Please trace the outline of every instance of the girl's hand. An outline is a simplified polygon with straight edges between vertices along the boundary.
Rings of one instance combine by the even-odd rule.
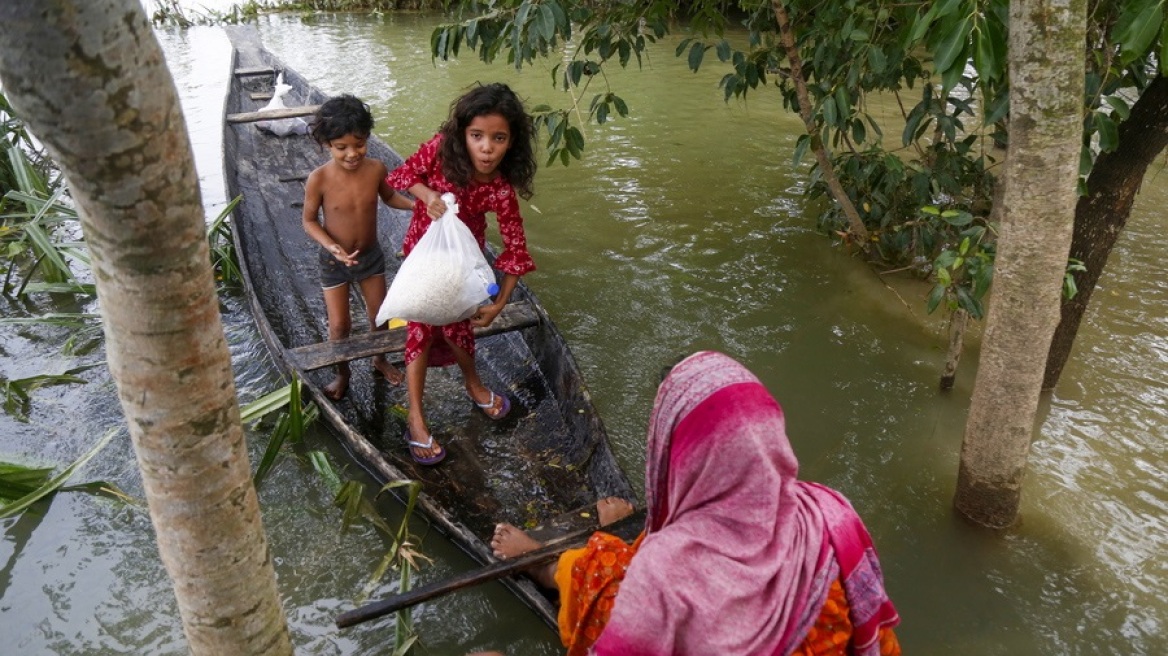
[[[432,219],[439,219],[446,211],[447,207],[445,203],[441,198],[441,194],[434,192],[430,198],[425,204],[426,205],[427,213]]]
[[[356,250],[351,253],[346,253],[341,246],[337,244],[333,244],[328,250],[337,260],[350,267],[358,264],[357,256],[360,251]]]
[[[503,304],[494,303],[489,305],[481,306],[476,313],[471,317],[470,321],[473,326],[483,328],[488,327],[501,312],[504,306]]]

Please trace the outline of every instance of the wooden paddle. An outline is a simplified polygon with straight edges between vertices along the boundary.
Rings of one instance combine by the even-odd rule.
[[[547,542],[544,546],[517,557],[496,562],[445,580],[436,582],[362,606],[336,616],[335,623],[338,628],[344,628],[384,616],[451,592],[524,572],[530,568],[548,563],[556,559],[566,550],[583,546],[598,528],[594,526],[573,532]],[[607,526],[603,530],[631,542],[645,525],[645,511],[641,509]]]

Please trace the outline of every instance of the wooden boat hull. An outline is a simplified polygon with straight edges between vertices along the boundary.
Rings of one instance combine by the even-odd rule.
[[[535,317],[533,325],[478,339],[476,358],[484,384],[511,397],[512,413],[500,423],[489,420],[467,398],[457,366],[429,370],[426,392],[427,414],[433,431],[449,452],[446,460],[434,468],[414,464],[403,440],[404,422],[389,409],[405,403],[405,388],[374,377],[368,360],[354,360],[349,392],[340,402],[331,402],[321,391],[333,375],[331,366],[308,371],[296,351],[328,340],[317,262],[317,247],[301,229],[304,178],[328,157],[308,136],[276,137],[247,122],[225,122],[224,156],[228,196],[242,198],[232,217],[233,233],[252,313],[275,361],[284,373],[299,375],[324,418],[357,461],[381,482],[413,478],[424,483],[419,507],[431,523],[482,564],[493,561],[488,544],[495,522],[506,520],[522,527],[551,522],[565,529],[582,522],[577,511],[606,496],[636,498],[608,445],[607,435],[567,345],[529,288],[521,282],[511,300],[526,304]],[[271,90],[276,70],[293,89],[285,104],[315,105],[327,97],[262,48],[254,28],[227,28],[234,48],[232,77],[225,108],[227,115],[254,112],[267,102],[251,96]],[[377,228],[391,278],[399,263],[397,257],[410,213],[380,207]],[[554,628],[556,608],[529,580],[510,579],[505,583]],[[391,170],[403,159],[375,136],[369,141],[369,156],[383,160]],[[367,322],[359,295],[352,296],[354,332],[364,331]]]

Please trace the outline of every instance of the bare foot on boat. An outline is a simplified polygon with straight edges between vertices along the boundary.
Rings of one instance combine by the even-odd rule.
[[[599,525],[603,527],[626,517],[632,514],[634,510],[633,505],[627,501],[618,497],[608,497],[597,501],[597,510]]]
[[[375,374],[380,374],[386,381],[395,386],[400,385],[404,378],[404,376],[400,370],[388,362],[383,355],[373,356],[372,362]]]
[[[526,532],[508,523],[501,523],[496,525],[490,545],[495,556],[500,559],[512,558],[529,552],[542,546],[542,544],[529,536]]]
[[[323,389],[325,396],[334,401],[341,400],[345,395],[347,391],[350,377],[348,373],[338,373],[335,377],[333,381],[326,385]]]

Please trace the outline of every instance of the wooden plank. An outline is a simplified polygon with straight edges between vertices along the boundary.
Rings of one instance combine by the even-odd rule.
[[[254,92],[250,93],[250,99],[258,101],[263,100],[270,100],[273,96],[273,92]]]
[[[344,612],[335,618],[335,625],[340,629],[381,617],[455,591],[528,571],[533,568],[556,560],[566,550],[583,546],[598,528],[594,525],[545,544],[541,547],[522,555],[493,563],[446,580],[439,581]],[[644,527],[646,515],[643,509],[602,529],[631,543]]]
[[[406,327],[361,333],[342,340],[329,341],[288,350],[289,358],[295,367],[302,370],[310,370],[379,354],[386,354],[404,351],[406,339]],[[535,310],[528,302],[510,302],[488,328],[474,328],[475,337],[482,337],[525,328],[539,324],[539,318]]]
[[[309,105],[300,107],[266,110],[228,114],[226,117],[226,123],[241,123],[289,118],[309,115],[313,114],[319,109],[320,105]]]
[[[234,70],[235,77],[244,77],[264,75],[273,75],[277,72],[269,67],[247,67]]]

